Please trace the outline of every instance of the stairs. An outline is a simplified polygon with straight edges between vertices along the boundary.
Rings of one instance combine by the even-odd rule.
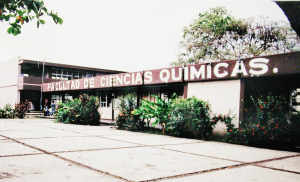
[[[26,111],[25,118],[41,117],[40,116],[44,117],[42,116],[44,116],[43,112],[39,111],[30,111],[28,114]]]

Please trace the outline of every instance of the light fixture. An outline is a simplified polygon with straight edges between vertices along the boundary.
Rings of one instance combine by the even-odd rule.
[[[241,67],[242,63],[242,59],[241,60],[240,56],[238,60],[239,64],[237,73],[240,73],[238,74],[242,73],[242,68]]]

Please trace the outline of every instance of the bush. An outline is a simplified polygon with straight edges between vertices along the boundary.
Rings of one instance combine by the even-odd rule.
[[[171,135],[183,137],[203,139],[208,140],[211,138],[213,129],[217,122],[210,118],[211,112],[209,103],[198,99],[194,97],[186,99],[176,99],[172,105],[172,111],[169,116],[170,120],[167,124],[166,127],[167,132]]]
[[[295,128],[291,125],[290,124],[284,125],[277,123],[272,123],[266,126],[265,126],[258,124],[253,124],[252,126],[248,126],[244,129],[240,130],[237,137],[240,144],[244,144],[254,146],[273,148],[277,148],[290,147],[294,146],[297,142],[299,145],[299,132],[300,132],[299,128]]]
[[[226,115],[221,115],[223,114],[217,115],[219,116],[214,115],[213,119],[215,122],[219,121],[225,124],[226,126],[225,138],[226,142],[230,142],[234,143],[236,139],[238,133],[238,129],[234,123],[233,124],[233,120],[235,117],[234,115],[233,117],[230,110],[229,113]]]
[[[77,98],[73,100],[66,103],[60,103],[58,107],[58,111],[56,116],[58,120],[58,121],[66,123],[76,124],[91,125],[99,125],[100,123],[100,117],[101,117],[98,111],[99,105],[99,100],[97,97],[93,96],[89,96],[86,94],[81,94],[77,100]]]
[[[151,102],[147,100],[142,99],[141,101],[142,105],[137,109],[134,111],[135,115],[140,115],[140,118],[147,121],[148,130],[150,129],[149,124],[151,119],[154,118],[155,118],[155,120],[152,124],[152,126],[159,124],[162,126],[163,130],[163,135],[165,132],[165,126],[170,120],[170,114],[172,110],[172,104],[175,98],[176,100],[177,96],[175,93],[174,93],[171,98],[167,99],[162,99],[159,97],[155,95],[151,95],[156,98],[156,102]]]
[[[16,117],[20,118],[24,118],[25,114],[27,110],[28,105],[28,101],[24,101],[26,102],[21,102],[17,104],[15,104],[15,106],[14,113]]]
[[[2,110],[2,118],[14,118],[14,110],[10,104],[6,104]]]
[[[124,130],[143,130],[144,128],[145,123],[144,121],[139,119],[140,117],[140,115],[139,114],[135,114],[134,111],[137,107],[137,99],[135,95],[133,94],[129,94],[125,97],[120,99],[120,103],[119,106],[120,112],[118,116],[116,122],[117,127],[118,125],[118,129]]]
[[[270,93],[266,96],[261,96],[257,98],[250,96],[250,100],[246,100],[245,102],[244,109],[244,116],[243,125],[241,126],[245,127],[252,126],[253,122],[256,124],[260,124],[261,125],[266,126],[272,123],[279,123],[285,125],[288,123],[290,106],[289,105],[288,99],[282,96],[275,96],[271,94],[273,93]]]
[[[240,129],[233,129],[231,119],[224,123],[228,126],[227,127],[226,137],[232,142],[247,145],[263,147],[272,148],[283,148],[290,147],[294,145],[299,144],[300,138],[300,116],[299,112],[295,113],[290,112],[288,99],[287,99],[282,96],[273,96],[270,92],[266,97],[261,96],[257,98],[250,97],[251,100],[245,101],[245,113],[243,122]],[[216,118],[221,120],[223,118]]]

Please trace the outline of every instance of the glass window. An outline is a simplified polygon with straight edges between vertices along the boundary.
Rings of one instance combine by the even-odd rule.
[[[57,69],[53,68],[52,70],[52,74],[51,78],[53,79],[66,80],[72,80],[73,78],[73,72],[69,70],[61,69]]]
[[[103,90],[105,91],[100,91],[100,98],[99,96],[100,100],[100,107],[108,107],[107,100],[108,100],[107,97],[107,91]]]
[[[56,94],[58,95],[51,95],[51,104],[53,100],[55,104],[59,103],[60,102],[61,104],[62,100],[62,95],[60,94]]]
[[[73,96],[66,93],[64,97],[65,97],[64,100],[65,98],[65,102],[69,102],[69,101],[73,100]]]
[[[292,112],[300,112],[300,88],[299,88],[292,90],[291,100]]]
[[[87,73],[86,74],[86,78],[94,77],[93,76],[93,74]]]

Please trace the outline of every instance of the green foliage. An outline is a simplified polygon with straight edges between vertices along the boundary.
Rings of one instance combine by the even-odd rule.
[[[14,110],[10,104],[6,104],[2,110],[2,118],[14,118]]]
[[[244,111],[245,115],[243,123],[243,129],[240,131],[241,135],[240,137],[242,142],[249,145],[272,145],[276,143],[276,145],[294,143],[299,141],[300,131],[299,125],[300,121],[295,118],[300,117],[299,113],[293,115],[290,111],[289,100],[282,96],[275,96],[270,93],[264,97],[262,96],[255,98],[251,96],[249,101],[245,101],[245,109]]]
[[[150,123],[151,119],[155,117],[154,115],[155,113],[155,105],[151,102],[147,100],[142,99],[141,102],[141,106],[138,106],[140,107],[134,110],[134,115],[136,115],[140,116],[140,120],[141,118],[144,122],[146,119],[146,123],[149,131],[150,127]]]
[[[118,116],[116,122],[117,127],[118,125],[118,129],[125,130],[133,130],[131,131],[138,130],[143,130],[145,123],[144,121],[139,119],[140,117],[140,115],[136,113],[134,113],[134,111],[137,107],[137,99],[135,95],[136,94],[129,94],[125,97],[120,99],[120,102],[119,106],[120,112]]]
[[[261,18],[262,24],[252,18],[247,20],[243,20],[237,19],[230,14],[228,12],[224,7],[215,7],[217,8],[212,8],[208,11],[199,14],[199,17],[188,26],[183,29],[184,32],[183,36],[184,40],[180,44],[184,51],[179,53],[178,60],[170,64],[173,66],[196,64],[207,60],[212,61],[220,61],[224,60],[237,59],[240,57],[247,57],[260,56],[272,54],[285,53],[294,51],[299,43],[296,33],[293,31],[288,22],[273,22],[264,17]]]
[[[64,103],[59,103],[58,108],[56,115],[55,115],[59,122],[67,123],[71,123],[77,121],[77,117],[75,113],[73,112],[75,111],[74,108],[76,108],[78,109],[78,107],[76,107],[80,105],[80,100],[77,98],[74,99],[68,102]]]
[[[198,99],[194,97],[186,99],[176,99],[172,105],[172,110],[170,113],[170,122],[167,123],[166,128],[168,134],[176,136],[202,139],[207,140],[211,139],[212,131],[216,123],[216,122],[210,118],[211,112],[209,103]]]
[[[243,124],[244,126],[248,125],[252,125],[253,122],[261,125],[266,126],[272,123],[279,123],[283,125],[287,125],[289,118],[289,111],[290,107],[289,104],[288,99],[282,96],[275,96],[271,94],[273,93],[270,93],[266,96],[262,96],[255,98],[251,96],[250,95],[250,99],[245,101],[244,104],[244,119]]]
[[[230,142],[234,143],[236,139],[238,133],[238,129],[234,123],[233,124],[233,120],[235,117],[236,116],[232,116],[232,114],[230,110],[229,113],[227,115],[223,115],[221,114],[217,116],[215,114],[212,119],[216,122],[219,121],[225,124],[226,126],[226,131],[225,136],[226,142]]]
[[[9,22],[10,26],[7,30],[7,33],[12,34],[15,36],[21,33],[21,27],[24,23],[24,22],[28,23],[31,21],[35,18],[37,18],[37,27],[38,29],[40,24],[45,24],[44,20],[40,19],[41,16],[46,15],[51,16],[53,20],[56,24],[62,24],[63,22],[62,18],[58,17],[57,13],[49,12],[45,6],[44,7],[44,2],[39,0],[1,0],[0,3],[0,21],[5,21]]]
[[[239,144],[272,148],[284,148],[289,147],[295,145],[299,145],[300,137],[300,113],[291,113],[289,110],[289,106],[288,99],[286,99],[282,96],[275,96],[270,93],[264,97],[262,96],[255,98],[251,96],[249,101],[245,101],[244,120],[239,130],[235,126],[232,122],[232,120],[224,116],[215,117],[214,119],[223,121],[227,127],[227,131],[225,135],[227,142],[237,143]]]
[[[99,105],[99,100],[97,97],[93,96],[89,96],[86,94],[82,94],[84,95],[80,95],[78,99],[77,98],[73,100],[66,103],[60,103],[58,108],[58,112],[56,116],[59,122],[69,123],[73,124],[94,125],[99,125],[100,123],[100,115],[98,111]]]
[[[166,124],[169,122],[170,118],[170,114],[172,110],[172,104],[175,98],[176,100],[177,96],[175,93],[174,93],[170,99],[162,99],[159,97],[155,95],[152,96],[155,97],[157,102],[152,104],[154,105],[154,112],[153,114],[155,118],[156,118],[154,123],[151,125],[155,126],[157,124]]]
[[[170,99],[162,99],[159,97],[155,95],[151,95],[156,98],[156,102],[151,102],[146,100],[142,100],[142,106],[137,110],[136,111],[137,113],[142,114],[142,118],[149,118],[147,119],[155,118],[155,121],[152,125],[154,126],[158,124],[164,125],[168,123],[170,118],[170,114],[172,110],[172,104],[175,98],[176,100],[177,96],[175,93],[174,93]]]
[[[15,104],[15,106],[14,113],[16,117],[20,118],[24,118],[25,114],[27,110],[28,104],[29,104],[27,100],[25,102],[21,102],[17,104]]]

